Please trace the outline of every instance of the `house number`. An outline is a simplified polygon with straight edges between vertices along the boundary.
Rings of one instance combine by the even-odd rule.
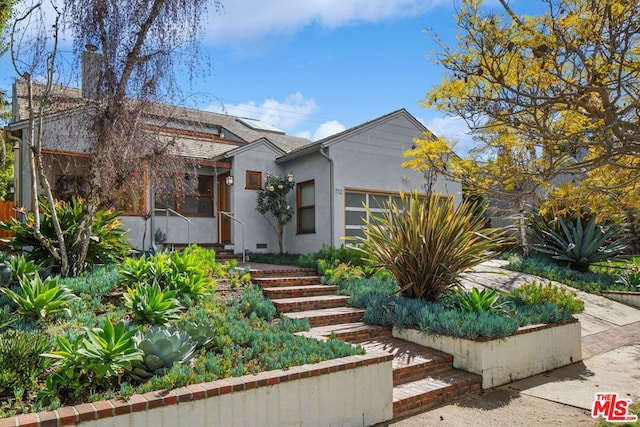
[[[340,188],[335,188],[335,194],[337,194],[341,195],[343,192],[344,191]]]

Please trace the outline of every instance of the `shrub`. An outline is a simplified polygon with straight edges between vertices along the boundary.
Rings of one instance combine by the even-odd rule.
[[[573,314],[579,313],[584,311],[584,303],[577,295],[575,291],[562,287],[554,285],[549,281],[546,285],[540,282],[535,281],[522,285],[512,290],[510,294],[518,303],[529,305],[542,304],[550,302],[554,304],[561,309]]]
[[[93,391],[110,383],[115,379],[121,378],[124,373],[132,369],[131,362],[142,359],[143,352],[136,347],[133,338],[138,329],[127,330],[125,324],[121,322],[114,326],[108,316],[102,328],[85,329],[84,335],[78,337],[72,342],[61,336],[56,336],[57,350],[42,355],[56,360],[55,365],[59,368],[47,379],[47,386],[50,391],[65,391],[76,397],[88,389]]]
[[[8,261],[8,266],[12,273],[11,277],[9,281],[10,284],[18,284],[23,279],[32,279],[38,275],[39,269],[35,262],[31,260],[27,260],[22,254],[17,256],[12,256]]]
[[[42,381],[46,379],[51,361],[40,355],[51,350],[51,344],[49,338],[41,333],[34,332],[15,331],[11,330],[0,335],[0,395],[15,389],[20,388],[28,390],[33,383]]]
[[[362,278],[353,280],[346,281],[339,284],[339,294],[350,295],[349,304],[355,307],[362,308],[366,308],[368,301],[378,298],[386,298],[399,291],[398,283],[392,278]]]
[[[323,279],[327,284],[335,284],[364,277],[364,270],[359,266],[352,266],[347,263],[341,263],[334,267],[325,266],[321,268],[324,276]],[[320,260],[320,265],[323,265],[324,260]]]
[[[142,322],[154,325],[162,325],[166,324],[170,321],[179,319],[179,315],[183,307],[175,297],[175,292],[171,291],[163,291],[157,283],[150,285],[137,283],[130,291],[123,294],[124,306],[133,313],[134,319],[138,322]]]
[[[450,200],[442,197],[432,196],[426,203],[419,199],[416,192],[410,196],[402,195],[402,208],[388,202],[382,215],[366,221],[365,238],[354,238],[362,244],[361,248],[366,258],[376,265],[388,269],[398,281],[403,295],[412,298],[420,298],[435,302],[441,293],[457,284],[462,273],[472,267],[490,258],[491,251],[499,247],[501,234],[495,229],[486,229],[484,219],[477,214],[475,205],[463,201],[457,208],[453,208]]]
[[[495,289],[485,288],[479,290],[475,287],[469,291],[459,286],[448,293],[445,304],[454,308],[471,313],[489,312],[496,313],[503,311],[502,305],[498,303],[498,293]]]
[[[276,309],[272,302],[263,295],[261,288],[254,286],[249,286],[245,288],[240,301],[240,309],[248,318],[252,313],[261,318],[268,321],[272,321],[276,313]]]
[[[107,210],[100,210],[96,212],[92,229],[92,235],[89,241],[86,259],[87,264],[115,262],[120,261],[129,255],[131,251],[131,247],[126,236],[127,231],[122,228],[122,224],[118,217],[121,213]],[[0,229],[14,233],[12,238],[7,239],[8,244],[5,250],[18,254],[22,253],[25,246],[33,249],[25,254],[28,259],[45,266],[55,265],[56,261],[49,250],[34,236],[33,229],[35,219],[32,213],[28,213],[23,221],[13,218],[7,223],[0,222]],[[68,246],[66,251],[71,254],[69,237],[73,235],[79,224],[83,209],[82,202],[74,197],[70,202],[57,202],[56,210],[62,231],[67,238],[64,243]],[[58,245],[49,205],[44,199],[40,199],[39,204],[41,215],[41,233],[55,245]]]
[[[118,283],[123,286],[129,286],[137,284],[149,284],[156,283],[164,290],[172,290],[176,292],[176,297],[195,297],[204,295],[209,293],[214,289],[215,283],[206,276],[205,271],[201,266],[203,262],[203,253],[193,249],[187,251],[171,253],[158,253],[149,257],[131,258],[126,258],[119,272],[121,278]]]
[[[618,276],[615,282],[615,284],[619,285],[625,288],[632,290],[636,290],[640,291],[640,258],[631,261],[625,264],[622,271]]]
[[[565,263],[571,269],[584,272],[588,271],[590,265],[596,262],[613,259],[623,254],[627,245],[627,240],[618,237],[621,231],[617,226],[595,222],[597,217],[593,216],[583,221],[579,216],[575,218],[560,217],[556,218],[557,225],[544,227],[544,224],[536,224],[535,233],[541,236],[543,243],[534,245],[533,249],[539,252],[550,255],[556,262]]]
[[[543,277],[550,280],[558,282],[589,292],[598,292],[602,290],[614,288],[614,277],[607,274],[603,274],[588,272],[581,272],[556,264],[545,258],[533,257],[523,259],[519,257],[511,257],[509,264],[504,267],[510,270],[522,272]]]
[[[18,308],[17,311],[21,315],[38,319],[44,319],[51,315],[59,313],[71,314],[69,307],[70,302],[78,298],[65,286],[59,284],[59,278],[47,278],[43,281],[37,274],[33,277],[23,276],[20,281],[20,286],[21,294],[6,288],[0,288],[0,292],[4,293]]]

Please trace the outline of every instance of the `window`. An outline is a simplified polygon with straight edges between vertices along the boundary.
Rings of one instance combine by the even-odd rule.
[[[258,171],[246,171],[246,178],[245,183],[246,181],[245,188],[248,189],[253,189],[258,190],[262,188],[262,172]]]
[[[45,153],[45,165],[47,177],[53,184],[53,193],[56,198],[63,201],[69,201],[73,197],[79,197],[86,198],[89,190],[89,182],[88,177],[92,166],[89,158],[85,156],[51,153]],[[141,170],[132,170],[116,178],[109,186],[109,193],[102,202],[108,207],[129,214],[136,214],[145,210],[144,190],[145,186],[145,173]]]
[[[366,192],[346,191],[345,196],[345,236],[350,237],[365,237],[365,221],[372,222],[376,216],[381,216],[386,209],[388,202],[402,209],[406,207],[402,205],[401,197],[397,194],[387,193]],[[369,214],[365,206],[369,208]]]
[[[315,187],[314,180],[310,180],[302,183],[298,183],[296,187],[297,215],[297,233],[300,234],[315,233]]]
[[[183,200],[182,213],[188,215],[213,216],[213,177],[201,175],[200,176],[194,177],[186,176],[184,182],[184,196]]]
[[[156,190],[155,199],[155,209],[170,209],[184,215],[195,216],[213,216],[213,176],[203,175],[195,176],[187,175],[181,180],[171,177],[166,177]]]

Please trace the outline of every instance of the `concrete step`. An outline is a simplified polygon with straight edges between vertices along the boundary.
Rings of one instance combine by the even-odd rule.
[[[367,351],[371,350],[384,351],[393,354],[394,358],[392,363],[393,371],[393,382],[394,386],[400,385],[425,378],[430,375],[441,373],[452,369],[453,356],[437,350],[394,338],[388,337],[362,342],[361,344]]]
[[[277,299],[282,299],[304,297],[320,296],[335,295],[339,287],[331,285],[304,285],[302,286],[276,287],[264,288],[262,290],[264,295],[272,300]]]
[[[264,289],[265,288],[287,287],[296,286],[321,285],[321,276],[297,276],[281,277],[257,278],[252,276],[252,282]]]
[[[271,266],[267,269],[256,267],[255,264],[252,266],[250,262],[246,263],[251,267],[255,267],[250,269],[251,276],[255,279],[258,278],[285,277],[296,277],[317,276],[317,271],[313,268],[304,268],[292,266],[273,267]]]
[[[325,296],[317,296],[293,298],[273,299],[272,301],[278,312],[285,313],[324,309],[342,307],[346,306],[350,296],[327,295]]]
[[[309,331],[298,333],[301,335],[314,338],[324,338],[332,336],[332,335],[341,340],[352,343],[360,343],[377,339],[382,339],[390,338],[391,334],[391,328],[385,326],[371,325],[361,322],[354,322],[352,323],[345,323],[312,327]]]
[[[453,369],[445,371],[437,373],[426,378],[395,386],[393,390],[393,408],[394,418],[410,415],[428,410],[470,393],[479,392],[481,389],[481,376]]]
[[[310,326],[313,328],[322,326],[343,324],[348,323],[361,322],[365,310],[348,307],[335,307],[333,308],[319,309],[284,313],[285,316],[294,319],[309,319]]]

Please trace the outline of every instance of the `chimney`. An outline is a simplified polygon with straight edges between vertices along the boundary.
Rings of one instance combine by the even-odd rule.
[[[92,100],[98,100],[101,96],[101,88],[100,90],[102,75],[102,54],[98,53],[96,45],[88,44],[82,54],[82,95],[83,99]]]

